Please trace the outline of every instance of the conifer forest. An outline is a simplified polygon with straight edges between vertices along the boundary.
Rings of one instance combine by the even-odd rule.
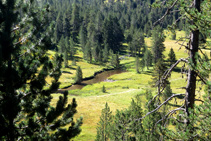
[[[211,0],[206,0],[0,0],[0,141],[32,140],[67,141],[71,140],[78,141],[167,141],[175,140],[184,141],[211,141],[211,135],[211,15]]]

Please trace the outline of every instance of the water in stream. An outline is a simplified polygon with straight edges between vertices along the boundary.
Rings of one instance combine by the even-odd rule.
[[[107,78],[115,74],[119,74],[123,72],[124,72],[124,70],[120,70],[121,69],[117,70],[113,70],[105,71],[96,75],[93,79],[82,81],[83,82],[79,85],[80,84],[73,85],[70,87],[65,89],[61,89],[64,90],[62,91],[67,90],[82,89],[84,86],[89,85],[96,83],[97,83],[107,80]]]

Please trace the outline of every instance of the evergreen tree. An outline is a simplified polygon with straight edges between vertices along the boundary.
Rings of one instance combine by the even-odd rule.
[[[171,48],[169,53],[168,56],[168,61],[170,64],[170,65],[175,63],[176,61],[176,56],[174,52],[173,48]]]
[[[142,33],[139,31],[138,31],[134,33],[132,39],[133,40],[129,43],[129,47],[132,55],[135,56],[136,56],[137,52],[139,56],[142,48],[143,50],[145,47],[144,37]]]
[[[165,39],[163,32],[163,29],[161,27],[157,27],[153,30],[152,37],[153,42],[152,49],[154,59],[154,63],[156,63],[159,59],[163,59],[164,58],[163,51],[165,51],[165,47],[163,43]]]
[[[141,106],[140,101],[138,101],[132,100],[131,104],[129,108],[121,111],[117,110],[112,123],[110,132],[111,140],[138,140],[143,139],[144,132],[142,124],[142,121],[140,120],[137,121],[137,119],[141,117],[143,113]]]
[[[86,49],[85,48],[85,47],[87,40],[87,32],[86,28],[84,24],[81,25],[83,26],[81,26],[79,34],[80,38],[80,42],[82,50]]]
[[[60,54],[61,52],[61,54],[65,52],[66,48],[65,50],[65,41],[64,36],[62,36],[58,44],[58,49]]]
[[[157,112],[153,112],[153,113],[147,116],[143,119],[143,127],[145,131],[144,135],[144,139],[147,140],[158,140],[160,136],[155,130],[155,124],[157,123],[157,119],[161,118],[160,117],[160,114]],[[150,89],[147,89],[145,95],[148,102],[147,101],[146,104],[145,113],[146,113],[150,112],[156,108],[155,104],[155,100],[151,101],[152,99],[153,98],[152,93]],[[149,100],[150,101],[152,102],[148,105]]]
[[[77,105],[75,99],[72,100],[72,103],[67,105],[68,97],[68,93],[64,92],[63,96],[60,96],[55,107],[51,105],[52,98],[51,93],[59,87],[59,83],[58,81],[61,74],[61,68],[62,58],[58,55],[54,57],[54,62],[48,57],[47,53],[48,49],[52,46],[48,31],[45,25],[48,25],[47,12],[49,10],[46,6],[46,11],[41,11],[37,5],[34,5],[33,1],[26,1],[7,0],[3,1],[0,1],[1,12],[0,13],[0,19],[1,23],[0,28],[0,102],[0,140],[8,140],[12,141],[17,140],[68,140],[74,137],[80,133],[80,127],[82,123],[82,119],[78,119],[77,121],[73,120],[73,117],[76,112]],[[52,81],[47,88],[46,86],[46,79],[49,75],[52,79]],[[68,126],[70,128],[63,128]],[[17,11],[21,11],[21,14]]]
[[[68,63],[69,57],[68,59],[69,49],[69,44],[68,37],[66,37],[65,40],[65,49],[63,55],[64,53],[64,65],[66,69],[68,67]]]
[[[102,109],[100,119],[99,123],[98,121],[97,132],[96,141],[108,141],[110,137],[110,128],[111,128],[110,126],[112,122],[112,111],[111,113],[110,108],[107,103],[106,101],[105,107],[106,108]]]
[[[119,68],[120,67],[119,64],[120,66],[119,55],[117,54],[113,54],[111,60],[111,65],[115,68]]]
[[[70,21],[68,21],[68,19],[66,15],[66,12],[63,17],[63,35],[66,37],[70,37]]]
[[[143,72],[145,65],[145,61],[143,57],[140,63],[140,66]]]
[[[136,56],[135,64],[136,72],[139,73],[141,73],[139,71],[140,63],[139,58],[140,57]]]
[[[74,60],[74,56],[76,53],[77,49],[75,47],[75,43],[71,37],[69,39],[69,46],[68,51],[70,55],[70,59],[73,60]]]
[[[56,20],[56,28],[55,33],[56,31],[55,35],[56,39],[54,40],[59,41],[63,34],[63,16],[59,11],[59,13]]]
[[[107,62],[108,61],[109,53],[108,49],[108,45],[107,43],[104,47],[103,52],[103,62]]]
[[[82,82],[83,78],[82,70],[81,69],[79,65],[76,70],[75,83],[80,84]]]
[[[170,84],[167,84],[167,85],[164,91],[163,96],[164,100],[165,100],[173,94],[172,91],[171,86],[170,88]]]
[[[144,63],[144,66],[148,67],[147,68],[148,70],[149,68],[152,64],[152,56],[151,51],[150,51],[147,49],[146,48],[143,59]]]
[[[174,32],[176,31],[172,32],[171,38],[172,40],[176,40],[176,32]]]
[[[79,8],[76,2],[74,2],[73,7],[72,13],[71,24],[72,30],[71,28],[72,37],[74,42],[78,43],[78,37],[80,26],[80,19]]]
[[[103,26],[103,33],[104,43],[109,45],[109,49],[112,49],[114,53],[116,53],[121,50],[122,43],[121,45],[121,43],[124,39],[124,35],[120,25],[119,25],[118,21],[116,17],[109,16],[107,19],[105,19]]]
[[[92,63],[92,58],[91,45],[89,41],[88,41],[85,48],[84,58],[87,60],[88,60],[89,63]]]
[[[164,60],[160,59],[159,59],[155,65],[154,68],[152,76],[152,82],[151,83],[153,87],[158,87],[158,90],[160,90],[161,84],[161,78],[163,75],[166,69],[166,67],[164,63]],[[167,79],[166,81],[165,85],[167,83]]]
[[[102,91],[104,94],[106,91],[106,89],[104,85],[103,84]]]

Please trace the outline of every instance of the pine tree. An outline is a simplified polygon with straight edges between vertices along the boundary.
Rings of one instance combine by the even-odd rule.
[[[141,73],[139,71],[140,63],[139,58],[140,57],[136,56],[135,64],[136,72],[139,73]]]
[[[84,59],[85,59],[90,63],[92,63],[92,58],[91,45],[89,41],[88,41],[85,47],[84,55]]]
[[[142,124],[142,120],[136,120],[141,117],[142,117],[143,111],[141,106],[140,99],[136,99],[136,101],[134,100],[133,99],[129,107],[129,108],[122,110],[117,110],[112,122],[110,130],[110,139],[113,140],[138,140],[143,139],[144,132]]]
[[[118,54],[113,54],[111,60],[111,62],[110,62],[113,67],[115,68],[119,68],[120,67],[120,63],[119,56]]]
[[[171,86],[170,88],[170,84],[167,84],[167,85],[164,91],[163,96],[164,100],[165,100],[173,94],[172,91]]]
[[[112,111],[111,113],[110,108],[107,103],[106,101],[105,107],[106,108],[102,109],[100,119],[99,123],[98,121],[97,132],[96,141],[108,141],[110,138],[110,126],[112,122]]]
[[[162,82],[160,82],[163,75],[166,69],[166,64],[165,66],[164,60],[160,59],[159,59],[155,65],[154,68],[152,76],[152,82],[151,83],[153,87],[158,87],[158,91],[160,89],[161,83]],[[166,82],[167,84],[167,79]]]
[[[74,56],[76,53],[77,49],[75,47],[75,43],[71,37],[69,39],[69,46],[68,51],[70,55],[70,59],[73,60],[74,60]]]
[[[107,62],[108,61],[109,53],[108,49],[108,45],[107,43],[104,47],[103,52],[103,62]]]
[[[174,52],[173,48],[171,48],[169,53],[168,56],[168,60],[170,64],[174,64],[176,61],[176,56]]]
[[[62,36],[58,44],[58,47],[59,53],[63,54],[65,51],[65,41],[64,36]]]
[[[1,8],[0,17],[1,24],[0,29],[0,95],[0,140],[66,140],[74,137],[80,133],[80,127],[82,123],[82,118],[76,121],[72,119],[76,111],[77,104],[75,99],[72,100],[72,103],[67,105],[68,97],[68,92],[64,92],[63,96],[59,96],[59,100],[57,102],[55,107],[51,105],[52,96],[51,93],[60,87],[58,82],[61,72],[62,57],[57,55],[55,56],[53,61],[48,57],[47,52],[52,45],[49,35],[48,29],[44,25],[48,25],[47,12],[49,9],[47,7],[41,12],[38,7],[32,3],[34,1],[26,1],[6,0],[4,1],[0,1]],[[52,82],[50,82],[48,87],[46,87],[46,79],[49,75],[52,79]],[[21,14],[17,11],[21,11]]]
[[[87,40],[87,32],[86,28],[84,24],[81,25],[83,26],[81,26],[79,34],[81,47],[83,51],[85,48],[85,47]]]
[[[152,51],[154,59],[154,63],[156,63],[159,59],[163,59],[164,58],[163,51],[165,51],[165,47],[163,43],[165,39],[163,32],[163,29],[161,27],[157,27],[153,30],[152,37],[153,43],[152,47]]]
[[[119,25],[118,21],[116,17],[112,17],[111,15],[109,16],[108,17],[108,18],[104,20],[103,29],[103,34],[104,44],[108,44],[110,50],[111,48],[115,54],[116,53],[121,50],[122,45],[121,43],[124,39],[124,35],[120,25]]]
[[[63,33],[64,37],[70,37],[70,21],[68,21],[68,19],[66,15],[68,14],[65,13],[63,17]]]
[[[81,69],[79,65],[76,70],[75,83],[80,84],[82,82],[83,78],[82,70]]]
[[[73,41],[77,43],[78,43],[78,36],[80,28],[80,19],[79,8],[76,2],[75,1],[73,5],[72,16],[71,20],[72,32],[71,30]]]
[[[144,135],[144,139],[147,140],[155,140],[159,139],[160,135],[156,132],[155,132],[154,128],[155,130],[155,124],[157,123],[157,119],[161,118],[160,117],[160,114],[157,112],[153,112],[153,113],[147,116],[143,119],[143,127],[145,131]],[[151,101],[152,99],[153,98],[152,93],[150,89],[147,89],[145,93],[146,98],[148,102],[147,101],[146,104],[145,113],[146,113],[150,112],[156,108],[155,104],[155,100]],[[152,102],[148,105],[149,100],[150,101]]]
[[[68,63],[69,57],[68,56],[70,48],[69,49],[69,44],[68,37],[66,37],[65,40],[65,47],[63,55],[64,53],[64,67],[67,68],[68,67]]]
[[[144,63],[144,66],[148,67],[147,68],[148,70],[149,68],[152,64],[152,56],[151,51],[150,51],[147,49],[146,48],[143,59]]]
[[[104,94],[106,91],[106,89],[104,85],[103,84],[102,91]]]
[[[172,40],[176,40],[176,32],[174,32],[176,31],[172,32],[171,38]]]

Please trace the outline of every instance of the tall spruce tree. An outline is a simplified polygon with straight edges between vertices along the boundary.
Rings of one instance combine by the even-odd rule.
[[[78,43],[78,36],[80,28],[80,19],[81,21],[79,11],[79,7],[75,1],[72,7],[73,7],[72,13],[71,24],[71,31],[72,37],[74,42]]]
[[[104,43],[107,44],[108,44],[110,50],[111,48],[113,52],[116,53],[121,50],[122,44],[121,42],[124,40],[124,35],[120,25],[116,17],[114,17],[110,15],[104,20],[103,29],[103,35]]]
[[[140,61],[138,56],[136,56],[135,64],[136,72],[139,73],[140,73],[139,69],[140,65]]]
[[[75,82],[79,84],[82,82],[83,78],[82,70],[81,69],[79,65],[76,70]]]
[[[152,39],[153,41],[152,50],[154,61],[152,62],[156,63],[159,59],[163,59],[164,57],[163,52],[165,51],[165,47],[163,43],[165,40],[165,35],[164,37],[163,29],[159,26],[155,28],[152,33]]]
[[[149,68],[152,64],[152,54],[150,50],[146,49],[144,55],[143,59],[144,63],[144,66],[148,67],[146,68],[149,69]]]
[[[176,56],[174,52],[173,48],[171,48],[168,55],[168,61],[170,64],[170,65],[175,63],[176,61]]]
[[[108,141],[110,137],[110,133],[111,127],[110,127],[112,123],[112,111],[111,113],[110,108],[107,103],[106,101],[105,107],[106,108],[102,109],[100,119],[99,123],[98,121],[97,132],[96,141]]]
[[[54,62],[48,57],[46,52],[52,45],[50,40],[48,31],[46,29],[45,25],[48,25],[47,15],[48,7],[43,8],[47,10],[40,11],[38,7],[34,5],[33,1],[26,1],[6,0],[4,1],[0,1],[1,12],[0,13],[0,19],[1,23],[0,28],[0,102],[0,140],[8,140],[12,141],[17,140],[68,140],[74,137],[80,133],[80,127],[82,123],[82,119],[78,119],[77,121],[73,120],[73,115],[77,112],[76,109],[77,105],[75,99],[73,99],[72,103],[67,105],[67,92],[65,92],[63,96],[60,96],[55,107],[50,104],[52,99],[51,92],[57,89],[59,85],[58,80],[61,74],[60,70],[62,61],[61,56],[54,56]],[[45,78],[48,76],[52,77],[52,81],[49,85],[49,87],[45,87],[47,83]],[[65,128],[65,126],[69,126],[69,128]]]

